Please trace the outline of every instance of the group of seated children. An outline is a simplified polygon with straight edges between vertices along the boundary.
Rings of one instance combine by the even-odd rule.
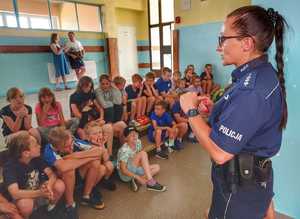
[[[167,159],[170,152],[183,149],[182,141],[189,129],[187,118],[182,111],[179,102],[179,96],[185,92],[195,92],[199,95],[203,95],[201,77],[194,74],[193,67],[186,71],[185,77],[181,78],[180,72],[173,72],[168,68],[164,68],[159,79],[155,82],[155,75],[152,71],[145,75],[145,82],[139,74],[132,75],[132,84],[125,86],[127,81],[119,75],[112,80],[108,75],[101,75],[99,79],[99,87],[95,90],[93,80],[87,76],[81,77],[77,85],[75,92],[70,95],[69,103],[71,119],[65,120],[62,104],[56,100],[55,95],[49,88],[42,88],[38,94],[38,102],[35,107],[38,128],[32,128],[32,108],[24,103],[24,93],[19,88],[10,88],[7,93],[7,100],[9,104],[0,110],[0,116],[3,120],[2,130],[9,149],[9,161],[5,164],[3,172],[5,188],[3,194],[11,206],[11,211],[5,213],[12,218],[28,218],[35,208],[45,204],[49,213],[53,212],[60,197],[64,195],[66,208],[65,213],[68,218],[78,218],[73,194],[80,194],[80,203],[98,209],[104,209],[104,203],[99,188],[103,187],[112,191],[117,189],[112,176],[114,169],[113,161],[114,138],[121,146],[116,154],[116,168],[120,179],[125,182],[129,182],[133,191],[137,191],[140,185],[145,185],[147,189],[157,191],[165,191],[167,187],[158,183],[153,177],[160,169],[158,164],[149,164],[148,154],[143,150],[141,141],[138,137],[137,126],[150,123],[147,132],[148,139],[155,144],[156,156],[163,159]]]

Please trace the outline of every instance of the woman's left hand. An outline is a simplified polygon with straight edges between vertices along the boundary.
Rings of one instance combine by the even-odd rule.
[[[196,93],[194,92],[189,92],[180,96],[180,102],[181,108],[185,114],[191,109],[198,109],[199,99]]]

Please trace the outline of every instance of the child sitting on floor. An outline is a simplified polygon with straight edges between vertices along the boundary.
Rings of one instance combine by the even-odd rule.
[[[65,190],[65,185],[62,180],[58,179],[52,170],[44,161],[40,156],[41,150],[40,152],[41,147],[37,142],[37,140],[26,131],[22,131],[17,135],[12,138],[9,144],[9,151],[10,159],[4,166],[3,170],[4,182],[11,197],[15,202],[20,214],[25,218],[29,218],[35,208],[40,207],[44,204],[49,203],[47,210],[52,212],[60,198],[63,194]]]
[[[148,72],[145,76],[145,81],[143,85],[143,88],[142,95],[146,97],[147,99],[147,115],[149,115],[153,108],[155,101],[159,100],[163,100],[162,99],[159,95],[157,90],[155,86],[155,74],[152,72]]]
[[[166,190],[166,186],[163,186],[153,179],[153,176],[159,172],[160,168],[159,164],[154,164],[150,165],[149,163],[148,154],[142,150],[142,146],[141,142],[138,138],[137,130],[133,127],[130,126],[124,129],[124,135],[126,138],[126,143],[119,149],[117,163],[118,172],[120,177],[122,181],[127,182],[131,182],[131,187],[134,192],[138,191],[139,188],[137,182],[143,185],[146,185],[147,189],[150,190],[162,192]]]
[[[127,96],[127,111],[130,112],[130,118],[131,124],[135,125],[136,126],[141,125],[140,121],[141,123],[145,119],[146,103],[146,97],[142,95],[142,84],[143,78],[138,74],[134,74],[132,77],[132,84],[128,85],[125,89]]]
[[[106,148],[105,144],[107,141],[107,136],[104,132],[102,128],[98,126],[97,122],[90,122],[85,128],[85,130],[87,138],[89,145],[83,143],[83,147],[81,148],[79,144],[78,147],[82,149],[82,150],[86,150],[91,149],[92,145],[103,149],[103,153],[101,162],[104,166],[106,169],[105,174],[101,182],[102,185],[107,189],[111,191],[112,191],[116,190],[116,186],[113,181],[111,176],[114,170],[114,168],[113,164],[110,160],[110,155],[112,154],[107,152],[109,151]]]
[[[77,214],[74,199],[75,182],[78,181],[83,185],[84,183],[80,202],[84,205],[88,205],[98,210],[104,209],[104,204],[101,195],[97,189],[96,186],[105,174],[105,167],[101,165],[100,160],[103,155],[103,149],[99,147],[93,147],[92,149],[85,151],[76,151],[75,146],[81,143],[78,140],[73,138],[70,133],[62,127],[54,127],[49,134],[49,140],[50,144],[46,144],[43,156],[44,160],[52,167],[54,167],[62,178],[66,186],[65,198],[66,200],[66,211],[70,215],[75,216]]]
[[[184,127],[175,123],[170,114],[166,111],[167,107],[167,103],[163,101],[159,101],[154,105],[154,110],[151,114],[150,118],[153,124],[148,128],[148,138],[151,142],[155,142],[156,146],[156,157],[163,159],[168,159],[168,155],[165,150],[163,150],[162,146],[167,146],[170,151],[175,150],[180,150],[181,148],[182,137],[186,131]],[[176,140],[177,136],[180,137]],[[165,140],[168,138],[168,141]]]

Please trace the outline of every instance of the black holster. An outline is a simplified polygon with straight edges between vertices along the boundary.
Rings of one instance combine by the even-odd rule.
[[[270,159],[266,158],[259,157],[249,153],[242,153],[237,155],[232,159],[223,165],[222,166],[223,171],[227,187],[231,193],[235,193],[237,191],[237,187],[240,186],[251,185],[257,183],[263,183],[267,182],[271,174],[272,170],[272,163]]]

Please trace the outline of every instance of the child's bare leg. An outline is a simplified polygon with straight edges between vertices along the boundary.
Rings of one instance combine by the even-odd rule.
[[[183,122],[182,122],[178,124],[177,125],[178,130],[178,134],[177,138],[182,139],[187,132],[188,131],[188,127],[187,123]]]
[[[25,218],[29,218],[33,211],[34,203],[34,201],[35,200],[27,198],[29,199],[21,199],[17,200],[16,205],[21,215]]]
[[[147,102],[147,98],[145,96],[141,96],[143,97],[140,97],[140,101],[141,107],[140,105],[141,111],[141,116],[144,116],[146,111]]]
[[[269,207],[264,218],[265,219],[275,219],[275,213],[273,199],[270,203]]]
[[[137,98],[135,99],[136,103],[136,118],[139,118],[141,116],[142,112],[142,99],[141,98]]]
[[[53,203],[57,203],[63,194],[64,194],[65,190],[65,185],[63,181],[59,179],[57,179],[54,184],[53,187],[54,198]]]
[[[133,159],[133,165],[137,167],[142,167],[144,169],[145,175],[147,180],[151,180],[152,179],[152,175],[148,158],[148,154],[144,151],[141,151],[135,155]]]
[[[83,191],[83,196],[89,196],[94,186],[98,183],[105,173],[105,167],[102,165],[101,165],[99,160],[94,160],[79,168],[80,174],[85,180],[85,183]]]
[[[105,178],[109,178],[112,174],[114,169],[114,167],[111,161],[107,161],[104,163],[105,169],[106,167]]]
[[[69,206],[73,205],[74,201],[74,195],[73,197],[75,185],[75,170],[71,170],[66,172],[65,172],[61,174],[63,181],[65,185],[65,197],[66,205]]]
[[[156,149],[160,150],[161,148],[162,140],[161,142],[162,138],[161,140],[162,132],[162,130],[160,129],[156,129],[154,132],[155,143],[156,145]]]
[[[152,97],[148,97],[147,100],[147,113],[149,116],[149,114],[153,108],[156,98],[153,96]]]
[[[169,137],[169,139],[175,140],[177,136],[177,128],[168,128],[167,132]]]
[[[133,120],[134,120],[136,116],[137,106],[136,100],[134,100],[131,102],[131,106],[130,119]]]
[[[156,175],[156,173],[157,175],[160,170],[160,166],[157,164],[153,164],[151,165],[150,166],[150,170],[152,177]]]
[[[112,124],[106,124],[102,126],[103,131],[107,136],[107,146],[108,154],[111,155],[112,155],[113,140],[114,132]]]

